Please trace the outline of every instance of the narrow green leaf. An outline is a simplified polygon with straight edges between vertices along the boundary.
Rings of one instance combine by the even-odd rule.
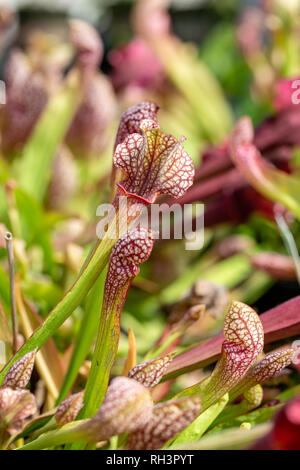
[[[236,418],[244,415],[251,410],[247,410],[247,404],[245,400],[244,400],[240,402],[240,403],[229,406],[226,407],[216,418],[211,424],[209,430],[221,425],[227,422],[231,422],[232,421]]]
[[[296,385],[296,386],[289,388],[280,394],[277,398],[278,400],[282,401],[286,401],[291,399],[300,394],[300,385]]]
[[[93,416],[99,407],[105,395],[112,365],[114,361],[118,346],[120,326],[119,318],[115,313],[117,310],[119,303],[124,301],[124,291],[121,291],[117,297],[112,313],[108,316],[106,311],[102,309],[98,328],[97,339],[94,352],[94,357],[97,358],[90,372],[85,392],[84,401],[85,405],[79,414],[80,418]],[[99,372],[101,375],[101,382],[98,381]],[[125,289],[128,290],[128,284]]]
[[[127,203],[125,199],[123,207],[120,203],[119,210],[109,224],[107,230],[103,239],[97,242],[85,261],[78,277],[73,285],[51,312],[45,320],[41,327],[37,329],[24,345],[20,348],[6,366],[0,373],[0,378],[1,384],[5,374],[12,364],[23,355],[37,347],[39,349],[56,331],[72,313],[85,299],[89,291],[96,281],[107,263],[113,246],[117,240],[116,228],[116,218],[118,218],[119,224],[118,236],[120,237],[127,232],[128,228],[127,218],[121,216]]]
[[[270,432],[272,425],[271,423],[263,423],[249,430],[233,429],[225,430],[215,434],[205,436],[197,442],[193,443],[188,443],[176,446],[176,450],[184,449],[187,450],[231,450],[244,449],[250,446],[254,442],[261,438]],[[175,447],[171,450],[175,450]]]
[[[87,356],[89,351],[96,336],[97,328],[102,305],[103,290],[106,274],[106,268],[101,274],[89,294],[85,307],[80,329],[74,345],[74,349],[70,361],[69,367],[62,385],[57,403],[60,403],[66,396],[73,384],[80,367]]]
[[[170,79],[185,98],[192,114],[206,137],[211,141],[218,141],[226,135],[230,129],[232,124],[232,113],[225,99],[222,91],[217,81],[210,72],[206,65],[185,44],[177,42],[175,48],[172,41],[165,40],[153,42],[155,49]]]
[[[74,284],[52,311],[45,320],[41,327],[37,329],[29,339],[18,351],[0,373],[1,383],[6,372],[13,363],[22,356],[36,347],[39,348],[51,337],[62,324],[83,301],[105,266],[108,261],[110,252],[115,241],[112,236],[109,229],[105,237],[98,245],[89,261]]]
[[[225,394],[221,399],[198,416],[198,418],[179,434],[175,439],[171,445],[176,445],[189,442],[194,442],[200,439],[201,437],[220,413],[221,413],[228,402],[228,394]]]

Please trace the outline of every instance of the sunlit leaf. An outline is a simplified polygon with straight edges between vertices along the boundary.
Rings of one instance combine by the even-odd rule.
[[[71,388],[75,380],[81,365],[86,358],[96,336],[98,322],[99,320],[99,312],[101,311],[103,294],[103,290],[106,274],[106,270],[104,270],[90,292],[86,302],[80,328],[74,343],[74,347],[66,375],[65,375],[58,399],[58,402],[65,398],[68,392]]]
[[[117,350],[120,332],[120,317],[127,294],[127,292],[132,280],[139,272],[139,265],[147,260],[150,255],[154,241],[153,234],[144,229],[137,229],[129,232],[119,239],[112,250],[105,284],[103,302],[97,339],[91,369],[88,380],[85,393],[85,406],[80,416],[91,417],[97,410],[105,395],[111,368],[113,364]]]
[[[202,413],[185,429],[180,433],[172,443],[172,445],[176,445],[189,442],[194,442],[200,439],[201,437],[209,427],[210,425],[222,411],[228,402],[228,394],[226,394],[218,401],[207,409]]]

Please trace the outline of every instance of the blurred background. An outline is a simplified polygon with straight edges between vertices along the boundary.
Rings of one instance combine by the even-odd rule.
[[[10,312],[8,277],[3,235],[8,228],[14,235],[18,277],[28,311],[34,312],[36,323],[42,321],[74,280],[95,236],[97,205],[110,199],[110,179],[114,141],[121,113],[129,107],[147,99],[160,104],[159,121],[164,132],[186,137],[185,147],[197,165],[195,183],[180,203],[205,202],[205,247],[200,251],[186,251],[182,240],[158,241],[149,262],[143,266],[128,297],[122,319],[123,332],[119,352],[121,358],[127,352],[127,328],[133,327],[141,357],[161,334],[166,323],[177,321],[187,305],[204,302],[210,315],[189,333],[182,347],[211,336],[221,328],[225,308],[230,298],[250,303],[261,312],[300,293],[296,269],[284,236],[291,233],[298,247],[300,240],[299,223],[291,212],[284,209],[285,227],[280,229],[274,215],[278,194],[267,195],[247,180],[231,162],[228,150],[228,140],[235,121],[243,115],[249,115],[255,127],[255,143],[264,158],[286,175],[299,176],[300,106],[291,104],[291,80],[300,77],[300,5],[298,0],[259,0],[255,1],[215,0],[139,0],[135,1],[91,0],[31,0],[0,0],[0,77],[6,86],[6,103],[0,105],[0,297],[5,311]],[[73,340],[80,331],[88,309],[83,305],[60,329],[54,340],[61,353],[72,355]],[[23,335],[30,335],[23,317]]]

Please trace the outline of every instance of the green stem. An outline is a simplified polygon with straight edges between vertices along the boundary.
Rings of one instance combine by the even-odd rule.
[[[199,440],[219,414],[223,411],[225,407],[228,402],[228,394],[225,394],[222,398],[213,405],[200,414],[197,419],[193,422],[178,435],[173,442],[174,446],[187,442],[194,442]]]
[[[85,421],[80,421],[82,422],[71,423],[64,426],[60,429],[55,431],[50,432],[31,442],[23,446],[16,449],[17,450],[40,450],[45,449],[64,444],[79,441],[83,441],[85,438],[88,442],[89,437],[86,428],[82,429],[82,424]]]
[[[105,266],[108,261],[111,249],[116,241],[115,234],[114,223],[111,223],[109,226],[104,238],[98,242],[97,246],[92,256],[70,290],[65,295],[48,316],[40,328],[38,328],[28,340],[17,352],[2,370],[0,374],[0,384],[6,373],[13,363],[28,352],[32,351],[36,347],[40,348],[54,333],[83,301]],[[125,224],[119,227],[119,237],[126,231],[127,225]]]
[[[104,295],[95,348],[91,367],[85,391],[84,400],[84,406],[79,415],[80,418],[90,418],[97,412],[105,395],[108,384],[111,369],[113,365],[118,348],[120,331],[120,317],[127,294],[129,288],[133,278],[128,279],[123,286],[118,288],[115,293],[111,287],[107,277],[104,291]],[[134,199],[129,200],[130,208],[128,210],[126,219],[129,227],[139,214],[142,205]]]
[[[13,363],[28,352],[32,351],[36,347],[40,348],[53,334],[82,302],[99,275],[108,261],[109,255],[115,240],[103,240],[98,247],[92,258],[82,274],[76,281],[72,287],[56,306],[45,320],[43,324],[18,351],[8,363],[5,368],[1,371],[0,376],[1,383],[4,376]]]
[[[105,395],[110,375],[110,372],[114,362],[118,347],[120,330],[120,315],[125,299],[129,284],[128,282],[118,294],[111,311],[107,312],[104,304],[100,318],[96,344],[91,367],[85,391],[85,405],[80,414],[82,418],[90,418],[97,412]]]
[[[101,313],[98,330],[96,343],[91,367],[85,391],[84,400],[85,404],[78,416],[80,418],[91,418],[98,410],[105,396],[109,380],[111,369],[114,362],[118,347],[120,331],[120,317],[123,306],[130,283],[129,280],[118,293],[112,305],[109,308],[104,300]],[[71,445],[72,450],[84,449],[84,443]]]
[[[57,400],[57,404],[66,398],[68,392],[71,388],[75,380],[81,365],[87,356],[90,349],[95,338],[99,319],[99,311],[102,305],[103,290],[103,286],[105,278],[105,269],[91,290],[84,309],[84,315],[81,322],[81,327],[77,336],[69,366]]]
[[[272,429],[272,423],[262,423],[249,430],[231,429],[222,431],[218,433],[207,436],[197,442],[193,443],[180,444],[180,445],[172,447],[172,450],[233,450],[244,449],[251,445],[254,442],[266,435]]]

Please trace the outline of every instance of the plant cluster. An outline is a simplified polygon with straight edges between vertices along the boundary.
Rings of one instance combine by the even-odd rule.
[[[80,449],[150,450],[155,449],[300,449],[300,340],[300,296],[292,294],[300,282],[299,237],[300,200],[299,171],[300,105],[292,104],[293,76],[300,75],[300,62],[292,52],[300,16],[279,1],[246,10],[234,26],[236,63],[242,64],[253,84],[243,101],[236,94],[236,106],[227,100],[230,78],[221,74],[214,60],[222,42],[233,38],[214,31],[200,51],[175,36],[166,1],[140,0],[134,5],[131,22],[133,39],[104,55],[105,47],[95,27],[79,19],[68,22],[69,40],[31,30],[22,48],[10,50],[4,68],[6,103],[0,106],[0,444],[1,450]],[[177,240],[175,216],[169,240],[162,239],[140,215],[151,217],[151,206],[160,202],[165,211],[173,206],[204,204],[204,240],[202,250],[185,250],[184,240]],[[17,23],[17,13],[0,6],[0,42]],[[103,237],[99,237],[95,217],[101,204],[109,205]],[[198,215],[192,210],[189,216],[190,227],[196,225]],[[103,59],[110,64],[109,74],[100,70]],[[243,113],[250,95],[252,102],[249,113]],[[279,52],[290,51],[290,63]],[[269,73],[263,78],[261,68]]]

